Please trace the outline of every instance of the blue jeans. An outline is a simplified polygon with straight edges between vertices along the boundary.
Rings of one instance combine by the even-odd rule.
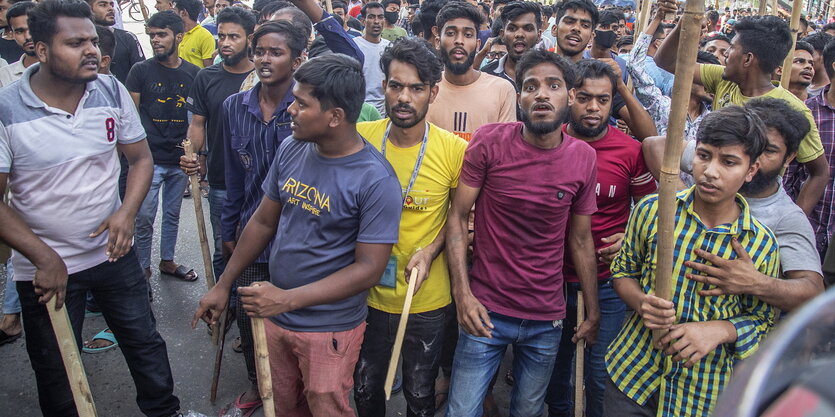
[[[162,190],[162,215],[160,241],[160,260],[173,261],[178,233],[179,219],[184,190],[188,183],[188,176],[176,165],[154,165],[154,169],[151,186],[137,214],[135,226],[135,248],[140,265],[144,269],[150,268],[153,233],[153,228],[158,207],[160,190]]]
[[[213,268],[216,281],[220,276],[226,267],[226,261],[223,259],[221,246],[222,248],[221,223],[220,225],[221,214],[226,197],[226,189],[220,189],[210,188],[208,198],[210,214],[210,219],[214,241],[215,251],[213,257]],[[192,198],[199,198],[198,195]]]
[[[14,277],[14,272],[11,260],[8,260],[6,264],[6,281],[2,314],[17,314],[21,312],[21,306],[16,287],[13,279]]]
[[[510,402],[510,417],[526,417],[539,416],[543,408],[543,402],[562,334],[562,321],[539,321],[519,319],[490,312],[490,318],[494,327],[491,338],[477,337],[460,330],[454,357],[446,417],[481,417],[484,398],[490,384],[503,358],[508,345],[513,345],[514,356],[513,365],[513,374],[515,379]]]
[[[614,290],[611,280],[598,283],[598,292],[601,320],[596,342],[586,348],[584,369],[585,373],[586,407],[586,417],[601,417],[603,413],[603,399],[606,382],[609,378],[605,363],[605,355],[608,347],[623,326],[626,306]],[[579,284],[569,282],[566,286],[567,294],[567,315],[558,354],[546,397],[550,417],[573,416],[573,368],[572,363],[575,355],[576,345],[571,342],[576,324],[577,295]]]

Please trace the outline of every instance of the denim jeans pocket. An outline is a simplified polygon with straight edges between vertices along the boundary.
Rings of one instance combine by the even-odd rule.
[[[446,307],[437,309],[419,313],[414,313],[415,316],[423,321],[427,321],[431,322],[445,319],[445,313]]]

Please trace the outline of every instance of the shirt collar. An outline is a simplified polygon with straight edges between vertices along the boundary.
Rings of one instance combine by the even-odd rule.
[[[834,102],[833,104],[827,103],[826,96],[831,87],[831,84],[824,87],[822,91],[818,94],[814,96],[807,99],[807,102],[811,102],[823,107],[826,107],[831,109],[835,109]]]
[[[498,74],[502,74],[504,73],[504,69],[505,63],[508,57],[507,53],[503,57],[498,60],[498,64],[495,70],[493,70],[493,73]]]
[[[738,218],[730,227],[729,233],[733,234],[737,234],[741,231],[753,231],[752,218],[747,201],[738,193],[735,196],[735,200],[741,211]],[[698,215],[694,210],[694,194],[695,186],[693,186],[688,189],[677,192],[677,199],[678,203],[684,205],[685,210],[691,215],[700,220]]]
[[[258,95],[263,85],[259,82],[251,89],[244,93],[243,104],[247,107],[247,111],[256,116],[260,120],[264,119],[263,115],[261,112]],[[294,101],[294,97],[292,93],[292,90],[296,80],[292,80],[287,92],[275,110],[273,116],[275,116],[288,109],[290,104]]]
[[[31,87],[31,76],[40,69],[40,63],[36,63],[25,69],[21,78],[20,88],[19,90],[22,101],[28,106],[36,108],[45,108],[48,106],[33,91]],[[85,90],[85,94],[81,97],[83,102],[84,97],[89,95],[92,91],[97,89],[95,80],[86,83]]]

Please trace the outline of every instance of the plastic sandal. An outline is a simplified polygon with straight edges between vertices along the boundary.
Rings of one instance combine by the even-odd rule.
[[[99,353],[112,349],[118,346],[115,336],[113,333],[108,332],[109,328],[106,328],[98,333],[93,337],[91,341],[94,341],[98,339],[110,341],[112,343],[111,345],[99,348],[95,348],[83,347],[82,350],[83,352],[92,354]]]

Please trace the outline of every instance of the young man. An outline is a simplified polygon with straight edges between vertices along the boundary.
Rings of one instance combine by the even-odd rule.
[[[181,58],[201,68],[212,67],[213,59],[213,54],[215,50],[215,40],[212,34],[205,28],[199,25],[197,20],[203,5],[200,0],[174,0],[174,9],[184,22],[184,34],[179,46],[179,54]]]
[[[813,56],[814,50],[810,44],[802,41],[797,41],[793,53],[793,57],[788,89],[797,98],[805,102],[809,97],[808,89],[812,82],[815,75],[814,62]],[[782,74],[782,67],[778,67],[774,75],[779,78]]]
[[[332,7],[334,16],[339,16],[343,23],[343,28],[352,38],[361,37],[363,33],[352,28],[348,24],[349,20],[354,18],[347,14],[347,7],[345,3],[338,1],[334,1]]]
[[[759,167],[758,158],[767,145],[765,128],[757,115],[739,106],[730,106],[709,114],[700,125],[693,170],[697,185],[679,193],[676,198],[676,226],[675,247],[680,249],[674,253],[671,301],[652,296],[657,255],[657,197],[644,198],[632,211],[621,248],[611,266],[615,289],[627,305],[634,311],[610,346],[605,359],[609,375],[604,396],[605,415],[646,415],[707,416],[731,374],[735,360],[745,359],[754,353],[775,319],[774,308],[752,295],[735,295],[718,298],[704,296],[698,292],[707,286],[685,278],[693,273],[692,260],[704,259],[706,252],[724,258],[743,258],[742,248],[749,254],[756,271],[771,277],[778,277],[779,259],[777,242],[772,233],[751,215],[747,202],[736,194],[739,188],[754,177]],[[654,347],[651,334],[652,329],[669,330]]]
[[[384,17],[385,21],[384,28],[381,33],[381,37],[386,40],[392,42],[399,38],[408,36],[406,30],[401,27],[397,26],[397,22],[399,21],[401,8],[399,0],[385,0],[382,2],[384,9]]]
[[[726,66],[705,65],[697,64],[693,83],[703,85],[708,93],[714,94],[714,110],[732,104],[741,105],[751,98],[763,96],[785,100],[794,108],[804,113],[812,126],[810,131],[801,143],[798,152],[797,160],[807,168],[810,174],[795,202],[809,215],[821,197],[829,178],[829,165],[825,158],[819,135],[810,111],[804,104],[787,90],[779,86],[774,86],[771,81],[773,72],[782,62],[791,49],[792,41],[791,34],[785,21],[774,16],[744,18],[735,25],[737,33],[727,53]],[[675,73],[676,50],[680,36],[680,28],[678,24],[659,48],[655,58],[659,66],[670,72]],[[659,0],[659,4],[671,4],[676,7],[670,0]]]
[[[729,38],[721,33],[717,33],[704,38],[700,41],[700,50],[706,52],[713,54],[720,62],[720,65],[725,65],[726,61],[726,53],[730,46],[731,42]]]
[[[159,12],[170,10],[174,10],[173,0],[155,0],[155,9]]]
[[[222,273],[225,263],[222,253],[220,218],[226,194],[222,130],[222,103],[231,95],[239,92],[242,83],[253,70],[254,65],[248,58],[248,37],[254,32],[255,16],[250,12],[241,8],[229,7],[218,14],[218,50],[223,62],[200,70],[193,82],[187,101],[187,109],[193,113],[187,135],[194,149],[208,149],[205,166],[209,187],[209,201],[210,217],[215,245],[215,252],[213,256],[213,267],[216,278]],[[190,175],[197,173],[197,162],[182,157],[179,165]]]
[[[133,33],[120,29],[114,27],[115,23],[115,6],[113,0],[87,0],[91,7],[94,17],[94,22],[99,25],[109,28],[113,32],[116,39],[115,48],[110,65],[110,71],[120,82],[125,83],[129,72],[133,65],[146,59],[137,38]]]
[[[217,25],[215,21],[216,13],[216,0],[203,0],[204,11],[205,10],[207,14],[204,19],[200,23],[200,25],[207,29],[216,39],[217,33]]]
[[[825,86],[829,85],[829,78],[823,62],[823,52],[825,47],[834,37],[824,32],[816,32],[802,39],[802,41],[810,44],[813,48],[813,52],[814,68],[815,72],[814,77],[808,89],[809,96],[812,97],[819,95]]]
[[[587,306],[588,318],[580,327],[574,339],[594,343],[600,318],[598,303],[595,256],[590,217],[597,209],[595,201],[595,154],[590,146],[563,133],[560,129],[573,96],[573,71],[568,61],[552,53],[534,50],[523,56],[517,68],[518,100],[524,122],[491,124],[478,129],[466,152],[459,185],[454,197],[448,224],[447,246],[460,331],[450,384],[448,416],[472,416],[481,411],[483,399],[508,345],[514,345],[514,383],[510,415],[531,416],[540,413],[559,344],[565,315],[563,260],[567,249],[574,263]],[[474,203],[475,213],[472,271],[467,268],[467,221]]]
[[[587,400],[585,411],[589,417],[601,417],[603,410],[603,394],[607,375],[604,358],[608,346],[622,327],[626,306],[613,289],[609,265],[620,247],[632,203],[655,191],[657,185],[644,162],[640,143],[608,124],[612,100],[618,83],[622,82],[607,64],[594,60],[582,60],[576,66],[575,98],[569,112],[569,123],[563,127],[563,133],[586,142],[595,150],[597,174],[595,191],[598,210],[591,216],[591,229],[598,261],[597,268],[598,295],[601,314],[599,332],[595,343],[587,348],[585,381]],[[571,388],[572,363],[576,347],[572,340],[576,323],[577,295],[579,280],[570,256],[565,256],[564,276],[567,282],[567,311],[556,361],[546,397],[550,416],[571,415],[572,392]]]
[[[384,6],[376,2],[369,2],[362,7],[362,14],[365,18],[365,29],[362,37],[358,37],[353,39],[361,51],[364,57],[363,68],[366,84],[365,101],[375,106],[381,115],[385,116],[385,101],[382,87],[383,73],[380,67],[380,57],[390,41],[382,38],[382,34],[385,17]]]
[[[483,72],[506,79],[515,86],[516,65],[522,55],[533,48],[540,39],[541,6],[535,2],[521,1],[513,1],[501,10],[501,21],[503,25],[500,36],[507,48],[508,53],[504,58],[484,66]]]
[[[403,192],[403,211],[400,223],[400,239],[393,249],[389,266],[378,284],[369,291],[366,335],[354,377],[354,399],[360,416],[382,416],[386,414],[384,382],[396,331],[396,323],[401,313],[410,275],[414,268],[418,269],[416,292],[412,302],[407,332],[402,351],[403,365],[403,387],[409,415],[432,416],[435,412],[434,380],[439,368],[445,318],[451,313],[450,304],[449,272],[443,250],[445,238],[444,233],[450,198],[456,187],[467,143],[459,137],[425,121],[426,114],[437,93],[443,65],[436,52],[424,39],[405,39],[396,40],[382,56],[381,61],[385,76],[384,86],[388,119],[358,124],[358,131],[384,155],[396,172]]]
[[[0,91],[2,109],[0,120],[0,195],[8,185],[14,197],[10,206],[0,202],[0,238],[15,249],[13,258],[29,356],[38,384],[40,408],[44,415],[75,415],[75,404],[54,333],[44,303],[56,301],[56,308],[66,307],[74,331],[75,341],[80,346],[86,292],[92,291],[116,337],[135,382],[139,407],[146,416],[176,416],[180,402],[173,394],[174,386],[164,341],[156,330],[148,296],[148,287],[131,246],[134,219],[149,186],[153,165],[141,123],[127,90],[112,76],[98,76],[99,54],[92,12],[87,2],[45,0],[29,12],[29,22],[39,64],[28,67],[20,81]],[[123,153],[131,166],[125,198],[120,202],[117,187],[119,168],[117,152]]]
[[[141,206],[136,219],[135,247],[140,264],[148,280],[152,276],[151,257],[155,220],[162,192],[162,217],[161,224],[159,273],[173,276],[184,281],[195,281],[198,277],[193,269],[178,264],[174,261],[183,191],[188,185],[188,177],[179,167],[179,161],[184,152],[182,145],[188,129],[188,115],[185,106],[186,98],[199,68],[179,57],[178,47],[183,37],[184,26],[180,17],[172,10],[151,15],[146,27],[154,55],[151,59],[136,64],[129,73],[126,86],[138,109],[143,126],[147,134],[154,162],[154,172],[150,189]]]
[[[7,13],[7,17],[9,24],[9,28],[13,35],[15,40],[24,52],[18,61],[14,62],[7,66],[0,68],[0,87],[4,87],[19,79],[22,75],[24,70],[38,61],[35,55],[34,46],[29,32],[27,12],[35,7],[35,3],[28,1],[17,3],[10,8]]]
[[[14,62],[24,52],[21,47],[17,44],[10,29],[6,15],[7,11],[12,4],[9,0],[0,0],[0,61],[0,68],[10,62]]]
[[[476,7],[464,2],[450,2],[441,9],[437,16],[437,25],[431,29],[438,40],[440,55],[445,67],[437,96],[427,115],[427,120],[445,130],[450,131],[469,141],[474,131],[483,125],[489,123],[516,121],[515,88],[505,80],[474,69],[472,65],[479,46],[477,38],[478,29],[483,18]]]
[[[226,270],[215,287],[203,298],[193,320],[216,321],[226,305],[232,284],[272,241],[269,270],[271,281],[258,287],[239,287],[241,301],[248,315],[265,318],[273,379],[282,383],[273,385],[277,415],[353,416],[347,397],[353,386],[353,373],[362,342],[365,328],[367,290],[380,280],[397,239],[402,201],[397,177],[382,156],[358,134],[354,120],[358,118],[365,88],[360,64],[351,58],[335,54],[312,59],[295,71],[294,101],[289,110],[292,120],[293,136],[281,144],[264,184],[265,196],[243,231]]]

